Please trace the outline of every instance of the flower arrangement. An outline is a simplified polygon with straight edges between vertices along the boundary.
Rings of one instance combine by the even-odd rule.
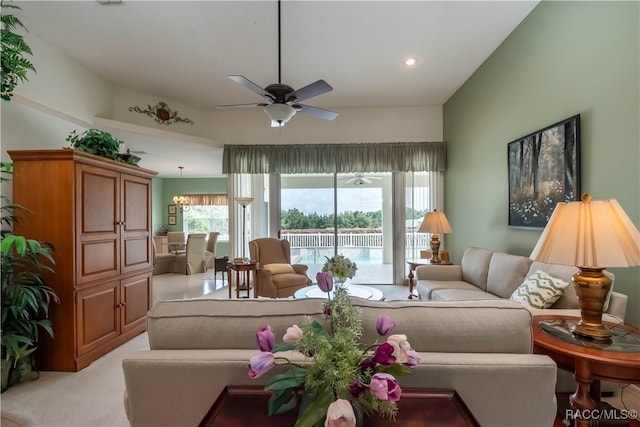
[[[317,275],[318,286],[325,292],[333,291],[334,298],[323,302],[324,325],[308,317],[303,326],[293,325],[288,328],[281,344],[275,344],[275,336],[269,324],[261,327],[255,335],[260,353],[249,360],[248,373],[251,378],[261,377],[277,364],[287,364],[290,369],[282,374],[276,375],[266,383],[265,390],[273,391],[268,404],[268,414],[271,415],[292,409],[298,404],[298,391],[302,390],[296,427],[310,427],[324,424],[325,427],[342,426],[355,426],[357,421],[362,421],[364,415],[376,413],[384,417],[394,419],[397,413],[397,403],[403,393],[395,377],[409,375],[420,359],[416,351],[412,349],[405,335],[389,335],[384,342],[379,342],[396,326],[388,316],[383,315],[376,321],[376,329],[379,337],[373,345],[363,346],[358,342],[362,332],[361,310],[352,305],[346,287],[338,285],[333,290],[333,277],[331,272],[322,272]],[[293,363],[286,357],[278,357],[276,353],[293,350],[303,354],[309,363]]]
[[[334,278],[343,280],[347,278],[353,278],[357,270],[357,265],[352,261],[348,258],[341,254],[339,254],[330,258],[325,256],[327,260],[323,266],[322,272],[331,272]]]

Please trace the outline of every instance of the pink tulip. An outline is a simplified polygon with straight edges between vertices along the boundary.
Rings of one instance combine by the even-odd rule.
[[[275,361],[273,353],[269,352],[261,352],[257,355],[252,357],[249,361],[248,368],[248,374],[250,378],[254,379],[258,378],[267,372],[275,365]]]
[[[292,326],[287,328],[287,330],[284,336],[283,335],[283,340],[284,342],[293,344],[299,342],[302,337],[303,333],[302,329],[296,325],[295,324]]]
[[[379,335],[383,336],[387,334],[389,332],[395,327],[395,323],[391,320],[391,318],[385,315],[381,315],[378,319],[376,324],[376,328]]]
[[[325,427],[356,427],[356,420],[352,405],[349,401],[342,399],[338,399],[331,403],[328,408],[325,420]]]
[[[374,395],[374,396],[380,400],[387,400],[392,403],[399,401],[402,391],[396,380],[392,375],[384,373],[377,373],[371,378],[370,387],[371,391]]]
[[[256,341],[260,351],[266,352],[270,352],[272,350],[275,343],[275,336],[270,326],[266,325],[260,328],[256,334]]]
[[[316,280],[319,288],[324,292],[329,292],[333,290],[333,276],[332,272],[329,271],[325,272],[318,272],[316,276]]]
[[[375,363],[387,366],[390,365],[396,361],[396,357],[394,355],[395,350],[393,346],[389,343],[381,343],[376,349],[374,353],[373,360]]]
[[[399,335],[392,335],[387,338],[387,343],[391,344],[394,348],[393,356],[395,356],[397,362],[403,364],[408,361],[408,357],[407,352],[412,348],[407,340],[406,335]]]
[[[414,368],[420,361],[421,360],[418,354],[415,350],[411,348],[411,349],[406,352],[408,357],[408,360],[403,364],[406,366],[410,368]]]

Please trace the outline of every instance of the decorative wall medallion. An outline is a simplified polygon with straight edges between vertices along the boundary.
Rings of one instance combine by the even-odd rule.
[[[162,124],[169,125],[177,122],[188,123],[193,125],[194,123],[191,119],[187,118],[182,118],[178,117],[177,111],[172,111],[166,103],[161,101],[154,106],[148,105],[147,109],[143,110],[137,106],[133,107],[129,107],[129,111],[133,111],[145,114],[149,116],[149,117],[153,117],[156,122]]]

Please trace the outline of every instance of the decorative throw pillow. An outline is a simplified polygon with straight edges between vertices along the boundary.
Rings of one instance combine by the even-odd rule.
[[[521,303],[526,306],[539,309],[550,307],[553,303],[561,297],[569,283],[557,278],[553,277],[541,270],[537,270],[526,279],[511,295],[510,299]]]
[[[271,264],[267,264],[263,265],[263,268],[270,271],[272,274],[295,273],[295,271],[291,265],[290,264],[280,263],[273,263]]]

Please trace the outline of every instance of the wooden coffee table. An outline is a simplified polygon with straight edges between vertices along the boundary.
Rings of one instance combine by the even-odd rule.
[[[532,327],[534,341],[534,353],[547,355],[555,361],[559,368],[572,372],[577,383],[577,391],[570,396],[571,409],[588,412],[597,408],[604,406],[600,399],[600,380],[604,380],[629,384],[640,384],[640,329],[627,325],[606,324],[612,329],[613,334],[611,343],[604,343],[579,337],[571,333],[571,327],[581,319],[575,317],[554,315],[534,316]],[[589,426],[591,420],[576,419],[576,426]]]
[[[391,423],[387,418],[381,418],[376,415],[365,418],[364,427],[379,427],[392,425],[402,427],[418,426],[441,427],[469,427],[480,426],[457,393],[453,390],[445,389],[404,389],[398,405],[398,412],[395,422]],[[267,404],[270,394],[261,387],[251,386],[228,386],[223,391],[200,423],[199,427],[233,427],[240,426],[285,427],[294,426],[297,416],[297,408],[284,414],[268,417],[267,412]]]

